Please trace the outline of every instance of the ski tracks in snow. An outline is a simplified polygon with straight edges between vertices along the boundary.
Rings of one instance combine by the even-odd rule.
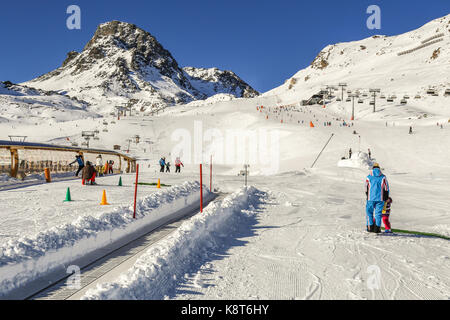
[[[416,299],[450,299],[450,268],[443,267],[449,262],[448,241],[440,239],[403,235],[389,237],[365,232],[364,203],[360,184],[355,184],[354,172],[344,170],[340,173],[331,175],[314,173],[297,177],[288,183],[283,178],[271,180],[269,187],[265,181],[255,182],[259,189],[265,191],[267,196],[259,210],[253,236],[245,238],[246,245],[231,248],[228,256],[211,262],[214,278],[208,287],[196,288],[196,294],[186,294],[179,297],[185,299],[200,299],[204,297],[224,299]],[[374,276],[376,281],[377,287],[373,287]],[[345,180],[342,175],[349,175]]]

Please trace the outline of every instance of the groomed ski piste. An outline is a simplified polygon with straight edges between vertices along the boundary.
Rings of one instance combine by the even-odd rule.
[[[30,285],[59,269],[65,270],[76,260],[100,251],[112,243],[133,235],[137,237],[173,219],[170,215],[199,202],[199,161],[204,163],[204,196],[224,195],[208,202],[202,213],[193,207],[184,213],[185,220],[171,232],[151,245],[130,263],[108,270],[70,299],[240,299],[429,299],[448,300],[450,296],[450,247],[447,239],[418,234],[396,233],[393,237],[366,233],[364,182],[373,162],[378,162],[389,183],[393,200],[390,220],[393,228],[450,236],[450,108],[450,97],[425,95],[426,83],[434,82],[427,66],[413,70],[416,76],[388,82],[378,77],[369,86],[379,86],[383,92],[411,95],[406,105],[377,98],[376,113],[366,98],[363,104],[356,104],[355,121],[350,121],[352,103],[330,99],[326,105],[301,106],[299,102],[318,91],[323,84],[321,76],[334,83],[347,75],[339,68],[317,72],[317,78],[294,84],[292,91],[284,85],[253,99],[218,99],[212,102],[170,107],[151,117],[141,115],[129,116],[109,125],[107,133],[102,132],[94,148],[108,148],[117,143],[124,145],[129,137],[136,134],[152,140],[153,144],[131,143],[130,154],[136,157],[141,169],[139,182],[154,183],[158,180],[169,186],[158,189],[150,185],[138,185],[138,219],[131,218],[135,174],[122,174],[123,187],[117,186],[119,175],[97,178],[98,186],[82,186],[79,178],[0,191],[0,295],[5,299],[12,293],[28,292]],[[66,137],[77,138],[81,130],[100,128],[103,120],[88,116],[70,121],[54,121],[36,132],[35,125],[15,120],[0,123],[0,131],[9,134],[19,131],[37,141],[63,144]],[[158,160],[163,155],[171,159],[179,154],[184,164],[180,174],[159,172]],[[389,66],[395,72],[407,72],[396,53],[409,46],[396,44],[389,54],[394,64]],[[353,90],[366,86],[365,77],[353,73],[347,87]],[[449,83],[449,65],[447,61],[439,67],[440,80]],[[239,174],[244,163],[249,163],[248,187],[244,187],[244,177]],[[209,191],[209,163],[211,154],[213,161],[212,192]],[[103,189],[107,192],[109,206],[99,206]],[[69,186],[73,202],[63,202]],[[430,47],[422,54],[429,57],[435,48]],[[419,90],[423,93],[421,99],[412,99]],[[406,36],[395,37],[403,45]],[[320,158],[316,158],[330,138]],[[349,147],[354,153],[348,160]],[[374,49],[364,41],[368,51]],[[348,46],[359,47],[360,41]],[[104,116],[109,123],[115,118]],[[197,157],[203,151],[202,161]]]

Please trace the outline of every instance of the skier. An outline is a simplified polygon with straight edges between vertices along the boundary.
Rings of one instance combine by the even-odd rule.
[[[382,215],[382,220],[385,227],[385,233],[392,233],[391,226],[389,219],[390,215],[392,200],[391,196],[390,198],[389,196],[383,208]]]
[[[170,162],[167,162],[165,166],[166,166],[166,172],[169,172],[170,174]]]
[[[371,151],[372,150],[368,149],[368,155],[369,159],[372,159],[371,155]]]
[[[113,174],[114,173],[113,168],[114,162],[115,161],[111,160],[107,163],[109,163],[108,175],[109,173]]]
[[[181,173],[181,166],[183,166],[184,168],[184,166],[179,157],[177,157],[175,163],[176,171],[174,172],[179,173]]]
[[[165,159],[166,158],[162,157],[159,162],[161,169],[160,167],[160,172],[164,172],[165,166]]]
[[[410,126],[409,129],[409,134],[412,134],[413,133],[412,128],[412,126]]]
[[[99,176],[102,176],[103,174],[103,169],[102,171],[103,163],[102,156],[100,155],[99,154],[96,158],[96,169],[98,173]]]
[[[389,195],[389,187],[387,179],[385,175],[381,173],[380,167],[378,163],[375,163],[373,166],[372,172],[367,176],[365,184],[365,190],[367,202],[366,203],[367,227],[367,231],[370,232],[380,233],[381,229],[382,211],[384,206],[384,202],[388,199]],[[373,215],[375,210],[375,224]]]
[[[352,154],[352,150],[350,147],[349,152],[349,159],[351,159]]]
[[[80,153],[76,155],[76,159],[72,162],[69,165],[69,166],[75,163],[78,163],[78,169],[75,175],[76,176],[78,177],[79,172],[84,168],[84,163],[82,154],[80,151]]]
[[[95,178],[97,173],[94,167],[95,166],[92,166],[91,162],[87,161],[85,166],[82,171],[82,185],[86,185],[90,184],[92,185],[96,185]]]

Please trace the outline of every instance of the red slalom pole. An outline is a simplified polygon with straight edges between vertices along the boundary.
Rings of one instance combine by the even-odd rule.
[[[203,190],[202,185],[203,187],[202,182],[202,164],[200,164],[200,212],[203,212]]]
[[[137,192],[138,180],[139,168],[139,164],[137,164],[136,167],[136,179],[135,186],[134,203],[134,212],[133,217],[135,220],[136,216],[136,206]]]

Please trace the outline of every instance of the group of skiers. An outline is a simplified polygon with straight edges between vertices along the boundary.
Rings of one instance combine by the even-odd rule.
[[[161,157],[161,158],[159,161],[160,168],[160,172],[170,172],[170,166],[171,166],[170,162],[166,162],[166,158],[165,157]],[[175,161],[175,167],[176,169],[175,173],[181,173],[181,166],[185,167],[178,156]]]
[[[319,117],[314,114],[310,108],[306,107],[300,107],[296,105],[291,105],[289,106],[283,106],[269,107],[257,106],[256,110],[264,115],[267,120],[272,119],[278,120],[282,123],[289,123],[287,122],[295,123],[296,120],[298,124],[307,125],[311,126],[310,123],[312,123],[316,126],[319,125]],[[331,127],[334,123],[337,124],[338,122],[340,127],[353,127],[355,123],[351,122],[347,122],[343,119],[338,117],[334,118],[324,114],[325,121],[323,123],[323,127]],[[306,121],[302,119],[298,119],[303,113],[308,118]],[[332,121],[327,121],[330,117]]]
[[[75,160],[68,165],[76,163],[78,164],[78,168],[75,174],[78,178],[78,175],[81,171],[82,184],[84,185],[89,184],[94,185],[96,184],[95,180],[96,176],[102,176],[107,174],[111,174],[114,172],[113,169],[114,161],[112,160],[107,161],[103,164],[102,156],[98,155],[96,159],[96,167],[89,161],[84,162],[82,152],[76,155]]]
[[[381,222],[382,220],[385,227],[385,233],[392,233],[391,226],[389,219],[391,209],[392,199],[389,195],[389,185],[386,176],[382,173],[378,163],[374,163],[371,172],[367,177],[365,182],[366,204],[366,228],[368,232],[381,233]]]

